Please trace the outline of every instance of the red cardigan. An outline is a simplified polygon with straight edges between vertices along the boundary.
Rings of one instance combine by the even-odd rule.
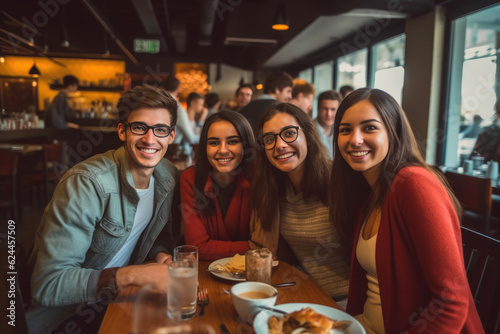
[[[376,266],[379,283],[383,318],[386,333],[484,333],[482,326],[473,301],[465,271],[460,226],[454,207],[444,187],[433,174],[421,167],[405,167],[397,174],[389,191],[383,208],[376,246]],[[355,238],[351,261],[351,272],[347,312],[353,315],[361,314],[366,300],[367,285],[366,272],[357,261],[355,253],[358,238]],[[359,236],[361,222],[358,221],[355,236]]]
[[[199,252],[199,260],[216,260],[221,258],[234,256],[236,253],[243,254],[250,249],[248,241],[250,237],[249,233],[250,209],[249,203],[250,193],[250,186],[248,180],[240,174],[235,180],[235,190],[226,214],[225,218],[223,219],[212,181],[209,176],[205,185],[205,194],[212,199],[212,203],[207,204],[215,207],[215,213],[209,216],[200,213],[194,204],[194,197],[195,191],[194,187],[195,171],[195,167],[185,169],[180,178],[181,206],[186,244],[198,246]]]

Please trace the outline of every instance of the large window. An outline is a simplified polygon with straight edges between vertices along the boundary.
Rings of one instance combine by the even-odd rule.
[[[317,115],[317,96],[321,93],[325,91],[333,89],[333,69],[334,61],[329,61],[316,65],[314,68],[314,86],[316,91],[315,98],[313,104],[312,116],[314,119]]]
[[[405,34],[393,38],[377,44],[373,46],[373,56],[372,60],[373,64],[372,68],[374,72],[372,86],[385,91],[391,95],[401,104],[404,79],[404,63],[405,41]]]
[[[495,120],[494,105],[500,95],[499,61],[500,53],[500,11],[500,5],[497,5],[454,20],[452,28],[452,54],[448,120],[445,162],[446,166],[458,166],[468,156],[472,153],[478,135],[486,127],[491,125]]]
[[[366,77],[367,79],[367,56],[368,52],[366,48],[361,50],[338,58],[337,63],[337,70],[338,76],[337,85],[337,89],[345,85],[349,85],[354,87],[355,89],[365,87],[367,86]]]
[[[309,82],[312,82],[313,76],[313,69],[311,68],[309,68],[299,72],[298,77]]]

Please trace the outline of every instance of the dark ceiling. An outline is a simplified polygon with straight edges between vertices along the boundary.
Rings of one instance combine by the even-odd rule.
[[[273,31],[271,26],[279,0],[84,0],[8,0],[2,5],[0,15],[0,44],[4,53],[9,54],[46,56],[53,57],[63,56],[86,57],[120,57],[127,60],[127,69],[149,61],[157,63],[161,59],[186,62],[219,62],[251,70],[259,69],[284,46],[293,46],[293,39],[298,36],[321,16],[339,17],[357,8],[390,11],[393,1],[369,0],[340,1],[316,0],[294,0],[282,1],[288,15],[291,28],[287,31]],[[402,0],[397,2],[406,17],[419,14],[432,8],[434,0]],[[160,53],[156,55],[134,53],[133,42],[135,38],[160,39]],[[298,48],[307,48],[307,36],[302,36],[302,41]],[[335,22],[332,18],[328,29],[335,31]],[[64,40],[69,42],[69,46],[61,46]],[[372,20],[378,16],[372,13]],[[325,45],[332,42],[327,40]]]

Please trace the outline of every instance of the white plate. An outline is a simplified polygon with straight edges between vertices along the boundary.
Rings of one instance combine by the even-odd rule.
[[[244,278],[237,278],[233,277],[230,273],[211,272],[211,274],[220,278],[228,280],[241,282],[247,280]],[[212,269],[216,269],[218,265],[225,266],[223,265],[227,264],[232,257],[226,257],[228,258],[223,258],[215,261],[210,264],[209,266],[209,270]]]
[[[348,314],[340,310],[334,308],[316,304],[300,303],[291,303],[287,304],[275,305],[274,308],[290,313],[308,307],[312,308],[313,310],[334,320],[347,320],[352,321],[352,324],[344,331],[334,329],[332,333],[366,334],[365,330],[358,321]],[[270,316],[275,315],[279,317],[283,315],[269,311],[261,311],[254,320],[253,325],[254,329],[257,334],[268,334],[268,320]]]

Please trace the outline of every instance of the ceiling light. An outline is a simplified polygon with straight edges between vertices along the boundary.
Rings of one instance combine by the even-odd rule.
[[[274,19],[272,27],[275,30],[288,30],[289,28],[289,23],[288,18],[286,15],[285,8],[283,4],[279,3],[275,13]]]
[[[5,55],[0,48],[0,63],[5,63]]]
[[[29,75],[38,76],[42,75],[41,74],[39,70],[36,65],[36,59],[35,57],[34,63],[32,67],[29,72]]]

